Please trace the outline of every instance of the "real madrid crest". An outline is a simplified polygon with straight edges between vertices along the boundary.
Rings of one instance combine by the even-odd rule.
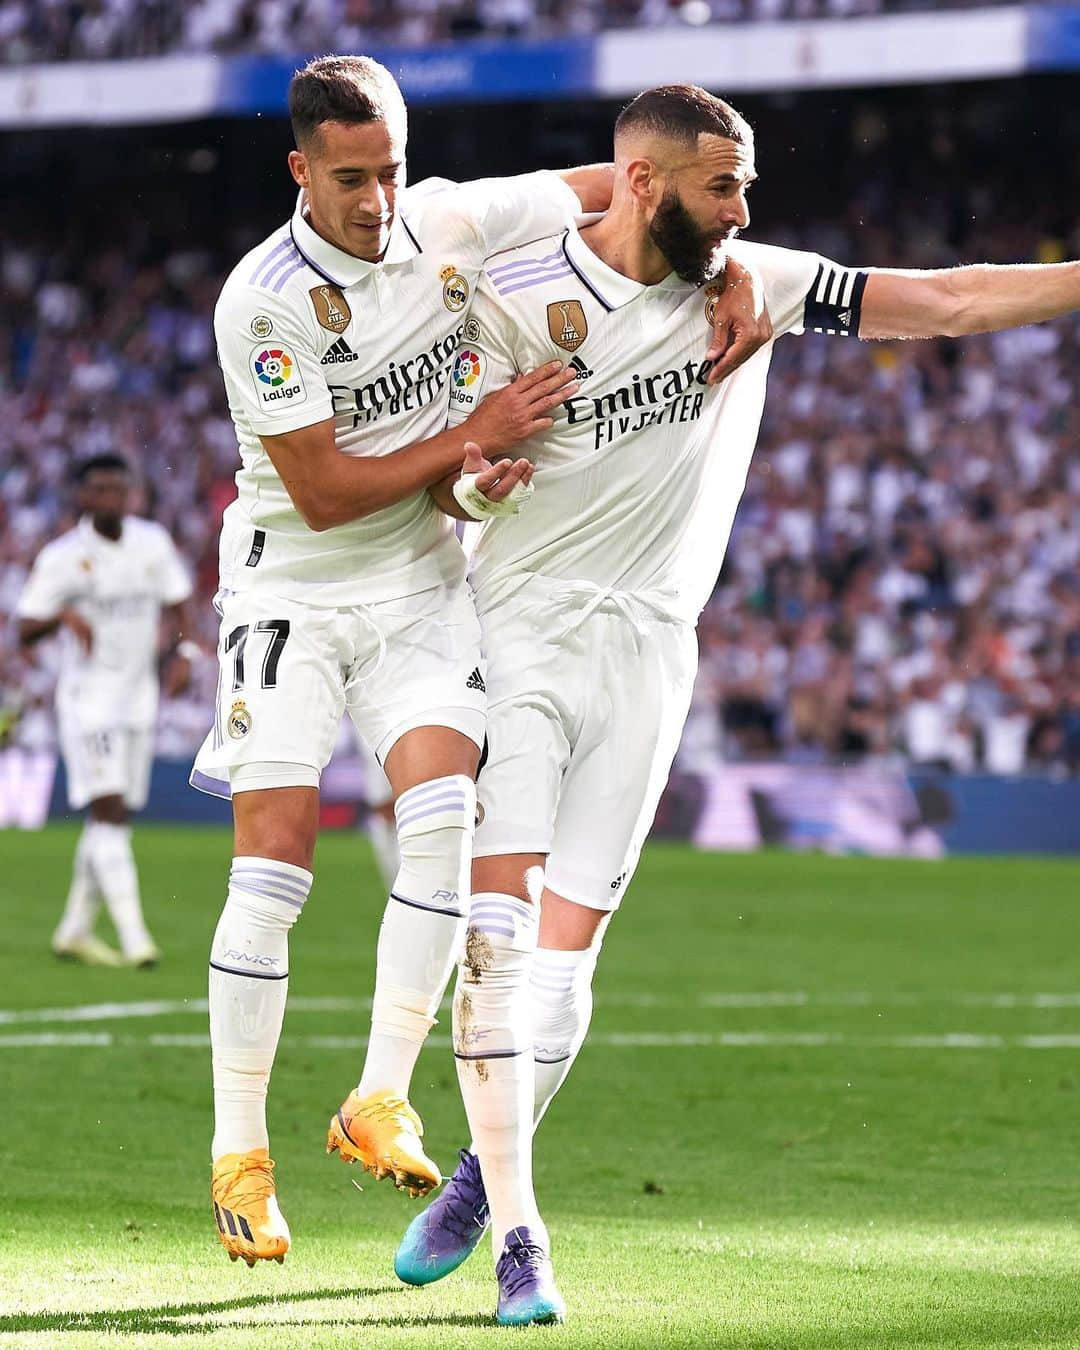
[[[443,283],[443,301],[448,310],[458,313],[468,302],[470,292],[468,283],[464,276],[452,266],[448,265],[442,268],[439,275]]]
[[[724,282],[713,282],[705,287],[706,302],[704,310],[706,321],[711,328],[714,324],[717,303],[724,290]]]
[[[227,731],[229,736],[234,739],[242,739],[251,731],[252,717],[243,699],[233,701],[227,720]]]
[[[340,287],[330,284],[325,284],[312,288],[309,292],[319,324],[330,331],[341,335],[349,325],[352,318],[350,307]]]
[[[551,302],[547,307],[547,314],[549,333],[555,344],[571,353],[583,344],[588,332],[587,321],[581,303],[575,300]]]

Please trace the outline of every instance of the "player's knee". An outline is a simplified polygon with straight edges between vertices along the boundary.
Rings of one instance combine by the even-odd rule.
[[[610,912],[595,909],[567,899],[548,889],[544,890],[541,911],[540,944],[545,949],[569,951],[584,951],[600,944],[608,923],[612,916]]]
[[[97,822],[118,825],[127,824],[128,812],[124,798],[119,794],[98,798],[90,802],[88,812],[90,819]]]
[[[543,892],[544,856],[539,854],[511,854],[476,858],[472,865],[472,893],[491,892],[513,896],[529,904],[539,905]]]
[[[234,851],[236,856],[259,857],[311,870],[317,833],[318,795],[316,790],[308,788],[283,788],[258,791],[243,791],[233,796],[234,826]]]
[[[428,781],[401,794],[394,805],[401,864],[394,890],[401,898],[457,915],[465,914],[462,899],[469,892],[469,867],[475,823],[476,801],[475,782],[465,775],[451,775]]]

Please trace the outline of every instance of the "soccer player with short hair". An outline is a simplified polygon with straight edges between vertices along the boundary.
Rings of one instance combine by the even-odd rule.
[[[189,674],[189,660],[200,655],[197,645],[182,638],[191,583],[171,537],[160,524],[127,514],[133,476],[127,462],[118,455],[103,452],[79,464],[74,474],[81,518],[75,527],[50,543],[38,554],[16,607],[21,642],[29,646],[57,633],[61,641],[56,707],[60,747],[66,770],[69,802],[73,810],[87,809],[87,819],[75,851],[72,880],[65,910],[51,943],[57,956],[98,965],[154,966],[161,955],[144,921],[136,866],[131,847],[130,813],[143,808],[148,795],[158,697],[157,665],[161,630],[165,627],[175,657],[165,673],[171,691],[179,693]],[[122,948],[119,953],[94,935],[94,921],[103,898]]]
[[[407,1101],[411,1075],[464,939],[475,809],[475,777],[487,721],[484,664],[461,545],[428,490],[467,460],[486,510],[511,511],[527,486],[531,465],[497,456],[550,424],[551,410],[578,387],[561,359],[550,360],[471,409],[462,426],[447,430],[447,383],[485,255],[565,227],[578,211],[605,208],[610,198],[610,165],[456,185],[435,179],[405,189],[406,106],[390,73],[366,56],[314,60],[290,82],[289,103],[296,145],[288,164],[300,191],[293,218],[243,258],[226,281],[215,312],[215,334],[241,455],[237,499],[225,512],[220,545],[220,680],[215,723],[193,766],[193,785],[233,799],[235,851],[225,905],[212,943],[209,982],[215,1106],[212,1195],[220,1237],[231,1258],[284,1260],[291,1236],[277,1205],[265,1114],[266,1093],[286,1003],[289,933],[311,890],[320,780],[345,709],[384,768],[394,794],[400,865],[381,926],[369,1044],[361,1078],[330,1122],[328,1149],[417,1195],[440,1183],[439,1170],[423,1151],[421,1122]],[[734,297],[728,363],[761,341],[748,305]]]
[[[460,1265],[491,1221],[502,1321],[559,1321],[564,1314],[531,1181],[531,1135],[582,1047],[591,1011],[591,984],[602,933],[628,888],[679,741],[697,669],[695,625],[719,571],[759,428],[772,343],[716,388],[697,348],[716,301],[715,272],[726,253],[758,278],[777,335],[809,331],[867,338],[956,336],[1045,320],[1080,306],[1080,265],[954,268],[930,273],[851,269],[814,254],[735,240],[748,223],[747,193],[756,176],[752,129],[730,105],[694,86],[646,91],[622,111],[615,128],[616,177],[611,208],[601,219],[498,254],[486,263],[451,396],[461,410],[464,387],[475,401],[553,355],[569,355],[581,384],[555,415],[554,425],[518,448],[537,468],[537,494],[518,519],[487,521],[475,546],[470,573],[488,657],[489,758],[480,777],[472,904],[454,1003],[454,1053],[474,1143],[439,1196],[411,1225],[397,1253],[396,1270],[407,1283],[426,1284]]]

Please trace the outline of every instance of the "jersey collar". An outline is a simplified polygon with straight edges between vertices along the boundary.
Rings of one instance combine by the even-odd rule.
[[[122,542],[128,517],[125,515],[122,520],[121,535],[119,539],[113,540],[98,532],[94,526],[92,517],[88,512],[79,517],[77,527],[86,541],[106,547],[115,547]]]
[[[619,309],[650,290],[694,290],[693,284],[684,281],[672,272],[654,287],[647,286],[614,270],[584,243],[576,227],[571,227],[564,238],[563,251],[570,266],[584,285],[608,311]],[[580,222],[585,225],[598,217],[594,216]]]
[[[305,193],[301,189],[290,224],[291,235],[296,248],[309,266],[327,281],[340,287],[351,286],[369,278],[381,266],[409,261],[423,251],[398,208],[392,225],[388,245],[381,262],[373,263],[354,257],[325,240],[311,227],[304,210],[306,203]]]

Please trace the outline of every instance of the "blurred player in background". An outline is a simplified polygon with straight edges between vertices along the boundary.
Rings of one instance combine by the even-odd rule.
[[[158,657],[162,640],[170,652],[163,674],[168,693],[181,693],[200,648],[183,638],[191,583],[171,538],[160,525],[128,514],[133,477],[125,459],[104,453],[85,461],[76,471],[80,523],[41,550],[17,604],[20,640],[28,646],[57,633],[61,642],[56,704],[60,748],[66,768],[69,803],[74,810],[87,809],[87,819],[76,849],[67,906],[51,943],[56,955],[98,965],[153,966],[161,956],[143,917],[128,816],[146,805],[151,770],[158,697]],[[98,938],[92,930],[103,898],[120,942],[120,953]]]
[[[1046,320],[1080,306],[1080,265],[959,268],[927,273],[853,270],[808,253],[730,240],[750,222],[746,194],[756,176],[752,130],[728,104],[693,86],[649,90],[624,109],[615,128],[616,179],[611,210],[601,220],[490,258],[481,277],[465,360],[477,399],[560,351],[572,357],[582,388],[567,399],[552,428],[519,447],[538,468],[536,497],[519,519],[485,524],[470,567],[488,662],[490,756],[480,779],[472,906],[454,1005],[454,1052],[474,1142],[440,1196],[409,1226],[395,1265],[408,1283],[426,1284],[460,1265],[491,1222],[502,1321],[559,1321],[564,1315],[532,1186],[531,1135],[582,1047],[591,1011],[591,984],[603,931],[633,876],[688,710],[697,662],[695,624],[719,571],[761,421],[771,344],[716,388],[697,349],[716,302],[715,271],[727,250],[758,278],[777,335],[813,331],[866,338],[956,336]],[[438,496],[447,511],[460,509],[445,483]],[[678,1122],[673,1122],[671,1165],[678,1167]]]
[[[393,790],[382,767],[373,753],[361,737],[356,737],[364,784],[364,798],[367,814],[363,828],[371,843],[380,876],[387,890],[392,891],[400,866],[400,852],[397,839]]]

